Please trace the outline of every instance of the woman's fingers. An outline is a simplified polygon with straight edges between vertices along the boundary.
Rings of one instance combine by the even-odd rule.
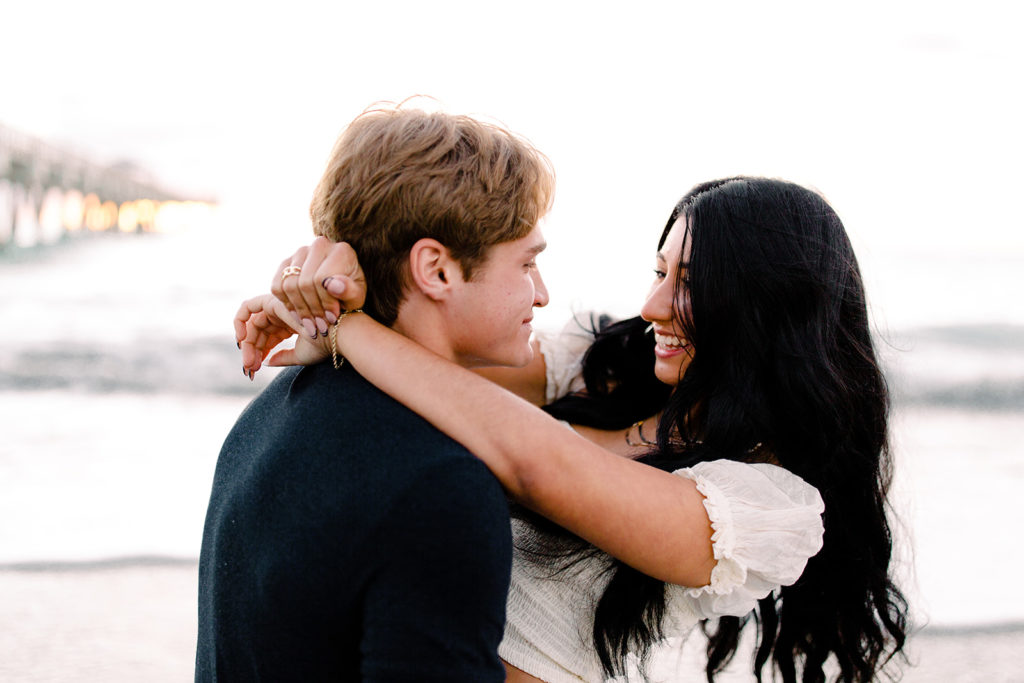
[[[348,243],[340,242],[331,245],[316,274],[316,279],[320,289],[322,299],[339,300],[343,310],[353,310],[362,307],[365,302],[366,290],[365,278],[355,252]]]
[[[301,336],[297,339],[294,347],[289,349],[283,349],[266,359],[266,365],[271,366],[298,365],[308,365],[316,363],[332,355],[325,339],[321,337],[319,341],[312,341]]]
[[[317,276],[320,267],[333,243],[323,237],[317,237],[309,248],[298,279],[299,293],[311,318],[317,333],[324,336],[327,332],[328,322],[326,311],[330,310],[333,300],[329,297],[322,296],[321,278]]]
[[[234,319],[236,339],[242,356],[243,372],[250,377],[260,368],[263,360],[272,349],[294,334],[302,332],[303,328],[298,319],[286,308],[284,304],[271,294],[246,300],[241,306]]]
[[[279,266],[276,271],[271,283],[271,293],[277,298],[288,304],[288,298],[284,291],[283,286],[284,282],[294,276],[295,272],[294,268],[300,268],[305,259],[305,254],[309,247],[302,246],[292,256],[285,259]]]
[[[304,331],[312,337],[316,336],[316,330],[312,315],[306,302],[299,290],[299,281],[309,248],[304,246],[299,248],[290,259],[284,260],[272,280],[271,291],[274,296],[294,310],[303,322]]]
[[[365,300],[366,287],[365,279],[354,250],[346,243],[334,243],[323,237],[317,237],[309,247],[302,247],[291,257],[282,262],[272,283],[272,292],[279,299],[287,304],[301,319],[305,334],[312,339],[326,335],[329,325],[335,322],[343,309],[349,310],[361,307]]]
[[[248,334],[247,325],[253,315],[264,310],[266,303],[267,295],[264,295],[243,301],[235,315],[233,321],[233,325],[235,333],[236,344],[241,349],[241,343],[247,339]]]

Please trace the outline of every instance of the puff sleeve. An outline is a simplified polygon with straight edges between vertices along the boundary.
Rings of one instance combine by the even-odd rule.
[[[540,351],[544,358],[546,371],[545,403],[550,403],[566,395],[585,389],[582,373],[582,361],[587,351],[594,340],[594,333],[575,317],[566,323],[562,329],[558,332],[539,330],[535,332],[535,337],[538,342]]]
[[[700,619],[743,615],[754,609],[756,602],[782,586],[792,584],[798,579],[807,563],[822,547],[824,529],[821,516],[824,511],[824,505],[818,491],[797,476],[778,466],[720,460],[699,463],[693,467],[676,471],[676,475],[693,480],[701,494],[713,528],[712,542],[716,566],[712,571],[710,584],[699,589],[668,584],[666,597],[669,616],[695,616]]]

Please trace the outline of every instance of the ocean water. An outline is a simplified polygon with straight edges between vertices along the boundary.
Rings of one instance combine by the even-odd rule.
[[[152,562],[196,559],[212,474],[220,444],[241,410],[275,371],[263,371],[253,383],[242,377],[229,321],[242,298],[265,288],[275,267],[306,236],[286,233],[275,239],[249,239],[243,230],[165,235],[91,235],[37,251],[0,253],[0,567],[51,566],[137,558]],[[1024,514],[1024,321],[1005,316],[953,315],[945,305],[930,313],[908,293],[895,291],[880,341],[896,398],[893,436],[897,466],[893,498],[898,520],[899,566],[918,623],[951,628],[1024,623],[1024,588],[1015,576],[1024,556],[1015,528]],[[574,266],[544,263],[554,302],[543,320],[561,321],[571,305],[558,302],[558,275]],[[900,314],[900,295],[911,314]],[[1006,263],[1006,278],[1018,265]]]

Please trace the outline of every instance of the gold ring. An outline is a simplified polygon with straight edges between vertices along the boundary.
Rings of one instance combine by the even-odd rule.
[[[281,279],[282,283],[287,277],[295,275],[299,275],[301,272],[301,267],[297,266],[288,266],[283,269]]]

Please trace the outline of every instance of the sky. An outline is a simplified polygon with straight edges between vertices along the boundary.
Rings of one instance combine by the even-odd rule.
[[[422,94],[436,98],[446,110],[499,120],[550,156],[559,178],[555,206],[544,227],[551,247],[541,261],[557,301],[588,305],[599,300],[623,315],[646,291],[657,237],[675,201],[696,182],[741,173],[782,177],[815,187],[829,198],[848,227],[882,316],[895,323],[1024,321],[1024,310],[1012,294],[1024,287],[1024,276],[1013,276],[1024,257],[1024,225],[1013,201],[1022,187],[1024,54],[1016,11],[1009,2],[865,2],[852,5],[816,2],[544,2],[237,3],[233,2],[42,2],[5,3],[0,51],[0,122],[104,162],[131,159],[182,195],[218,198],[239,236],[242,258],[247,244],[264,240],[306,240],[308,201],[336,135],[368,104]]]

